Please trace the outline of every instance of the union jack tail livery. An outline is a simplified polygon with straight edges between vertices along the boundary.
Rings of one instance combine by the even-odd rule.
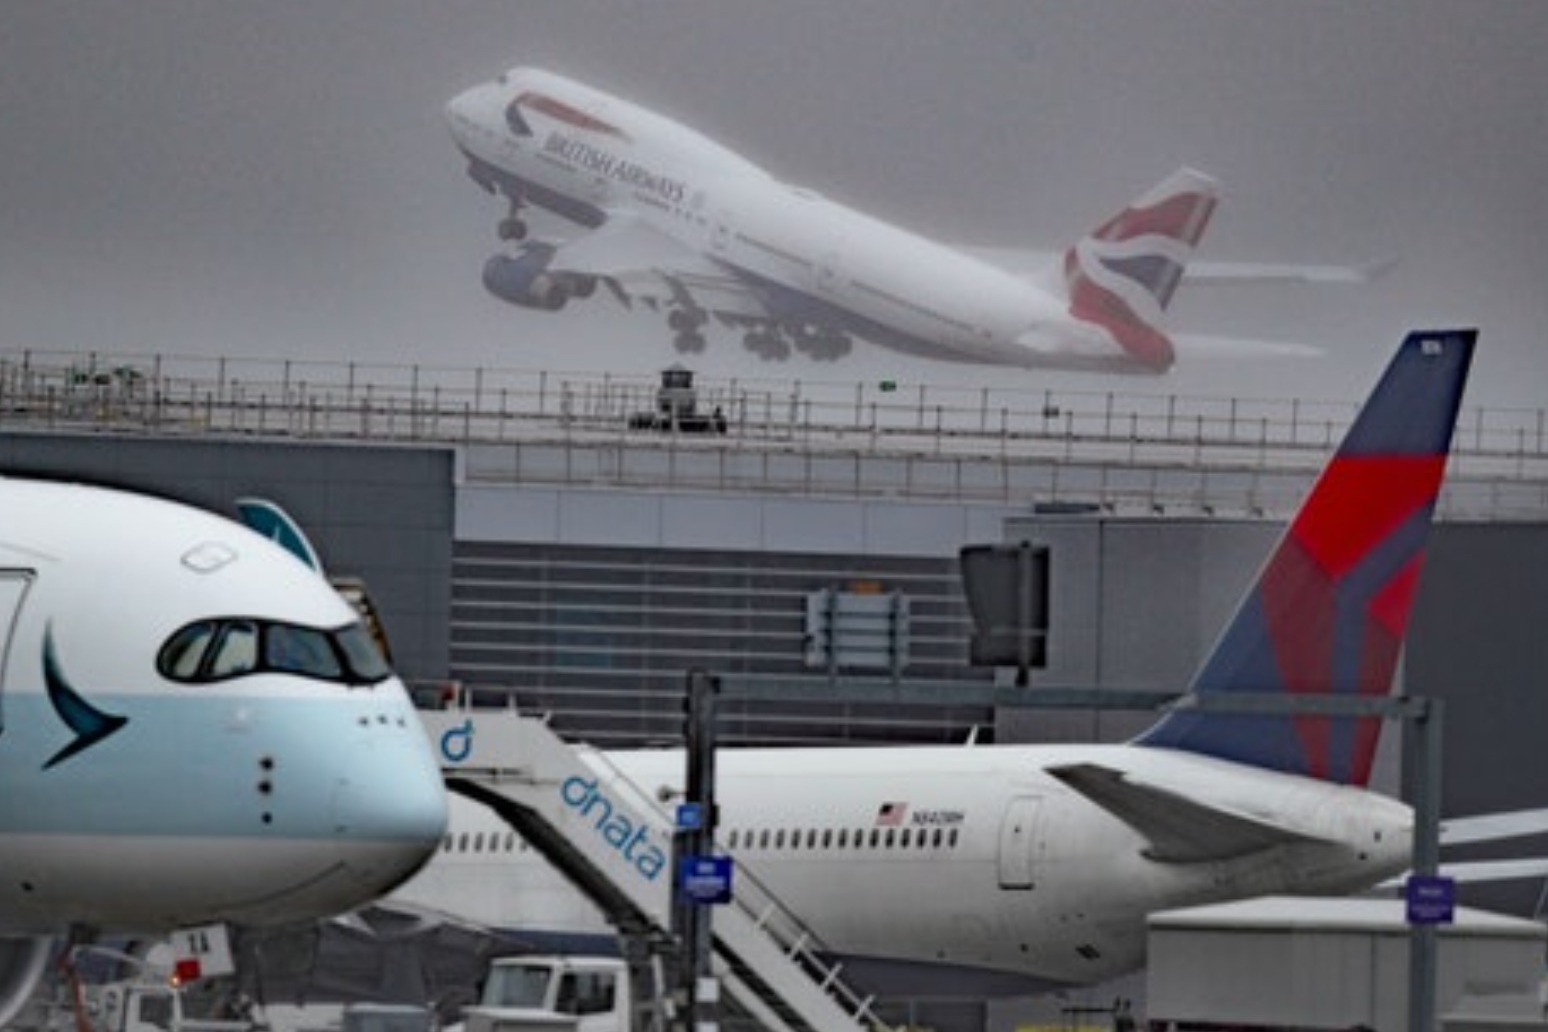
[[[1409,334],[1194,681],[1191,693],[1384,694],[1390,689],[1418,580],[1428,533],[1477,332],[1462,330]],[[1168,715],[1141,737],[1138,744],[1191,751],[1284,772],[1362,786],[1368,782],[1380,727],[1379,719],[1178,712]]]
[[[1198,172],[1184,167],[1172,175],[1067,250],[1063,261],[1070,316],[1102,328],[1140,365],[1160,374],[1170,368],[1176,358],[1172,343],[1161,327],[1162,318],[1188,262],[1210,219],[1216,203],[1216,181]]]

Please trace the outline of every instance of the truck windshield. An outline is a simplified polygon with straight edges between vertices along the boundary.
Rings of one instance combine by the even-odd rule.
[[[546,995],[548,986],[553,973],[550,968],[541,966],[495,965],[489,972],[483,995],[483,1005],[494,1007],[542,1008],[547,1004]]]

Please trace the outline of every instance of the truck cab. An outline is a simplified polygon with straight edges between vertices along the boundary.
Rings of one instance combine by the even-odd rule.
[[[464,1032],[627,1032],[632,996],[627,970],[621,960],[602,957],[527,956],[499,959],[492,963],[478,1004],[464,1012]]]

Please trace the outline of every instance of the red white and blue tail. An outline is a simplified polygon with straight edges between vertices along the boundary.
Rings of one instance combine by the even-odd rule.
[[[1162,328],[1162,318],[1187,264],[1208,223],[1216,203],[1216,182],[1198,171],[1181,168],[1067,250],[1063,263],[1069,315],[1102,328],[1137,366],[1157,373],[1166,371],[1176,359],[1172,343]]]
[[[1380,695],[1390,690],[1417,585],[1425,547],[1477,332],[1414,332],[1407,337],[1193,683],[1191,693],[1258,693]],[[1249,715],[1181,710],[1166,716],[1138,740],[1142,745],[1186,750],[1271,769],[1353,785],[1367,784],[1380,729],[1379,719]]]

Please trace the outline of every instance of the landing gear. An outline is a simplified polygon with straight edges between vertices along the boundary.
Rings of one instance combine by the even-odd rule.
[[[522,209],[526,206],[523,200],[518,194],[508,195],[509,207],[507,215],[501,219],[497,226],[497,235],[502,241],[515,242],[525,239],[528,233],[528,225],[521,215]]]
[[[702,309],[686,307],[674,307],[668,314],[668,326],[673,332],[673,345],[677,351],[684,354],[697,353],[705,350],[707,342],[702,330],[708,319],[708,315]]]
[[[749,331],[743,338],[744,347],[766,361],[783,361],[789,358],[792,346],[778,330],[773,328]]]
[[[834,361],[848,354],[852,349],[852,341],[847,335],[839,331],[822,329],[809,326],[804,326],[790,332],[795,349],[818,361]]]
[[[501,220],[497,226],[497,235],[502,241],[511,242],[517,242],[522,240],[526,237],[528,230],[526,222],[513,214]]]

